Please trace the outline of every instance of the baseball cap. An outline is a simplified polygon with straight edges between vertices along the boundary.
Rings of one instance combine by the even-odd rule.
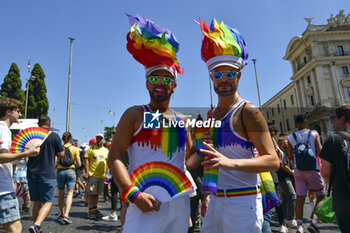
[[[92,138],[89,142],[90,145],[91,143],[96,144],[96,139],[94,138]]]
[[[100,133],[101,134],[97,134],[96,137],[102,137],[104,140],[104,135]]]

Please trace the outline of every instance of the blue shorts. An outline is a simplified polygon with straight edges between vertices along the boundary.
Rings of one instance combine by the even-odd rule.
[[[8,223],[13,222],[20,219],[19,206],[18,201],[14,192],[6,194],[0,196],[0,225]]]
[[[58,190],[65,190],[65,186],[67,186],[67,189],[73,189],[75,188],[76,178],[76,173],[74,169],[58,169],[57,172],[57,184]]]
[[[28,183],[31,201],[39,201],[43,203],[48,202],[53,202],[55,188],[56,186],[56,179],[49,179],[40,178],[36,179],[28,179]]]

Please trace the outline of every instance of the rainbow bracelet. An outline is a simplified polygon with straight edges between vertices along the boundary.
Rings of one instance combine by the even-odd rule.
[[[137,196],[141,194],[141,192],[138,187],[132,184],[133,185],[131,185],[122,192],[122,194],[121,201],[125,202],[129,202],[133,203]]]

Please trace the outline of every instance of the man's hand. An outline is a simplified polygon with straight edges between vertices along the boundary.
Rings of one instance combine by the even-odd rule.
[[[40,152],[40,145],[39,145],[35,146],[36,147],[30,149],[27,151],[28,155],[28,157],[36,157]]]
[[[109,180],[109,175],[106,175],[105,178],[105,182],[108,182]]]
[[[215,168],[219,168],[219,167],[226,170],[232,169],[233,164],[233,160],[230,159],[225,156],[219,152],[215,150],[213,146],[207,143],[203,142],[204,143],[202,144],[210,150],[206,150],[200,149],[200,152],[204,154],[205,158],[206,157],[204,162],[202,162],[202,166],[203,165],[205,170],[210,170]]]
[[[202,217],[205,217],[207,209],[208,209],[208,207],[210,200],[210,195],[206,194],[205,194],[202,201],[201,209],[201,213]]]
[[[134,203],[143,213],[147,212],[155,210],[155,211],[159,211],[160,205],[161,207],[161,202],[156,199],[150,194],[144,193],[142,191],[142,193],[138,195],[134,201]]]
[[[85,180],[88,180],[89,175],[87,174],[89,173],[85,173],[83,176],[84,181]]]

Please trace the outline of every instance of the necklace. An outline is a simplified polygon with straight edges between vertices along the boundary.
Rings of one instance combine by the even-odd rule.
[[[239,98],[239,96],[231,105],[224,109],[224,111],[220,111],[218,106],[216,109],[221,115],[224,115],[230,108],[231,110],[231,107],[235,105]]]

